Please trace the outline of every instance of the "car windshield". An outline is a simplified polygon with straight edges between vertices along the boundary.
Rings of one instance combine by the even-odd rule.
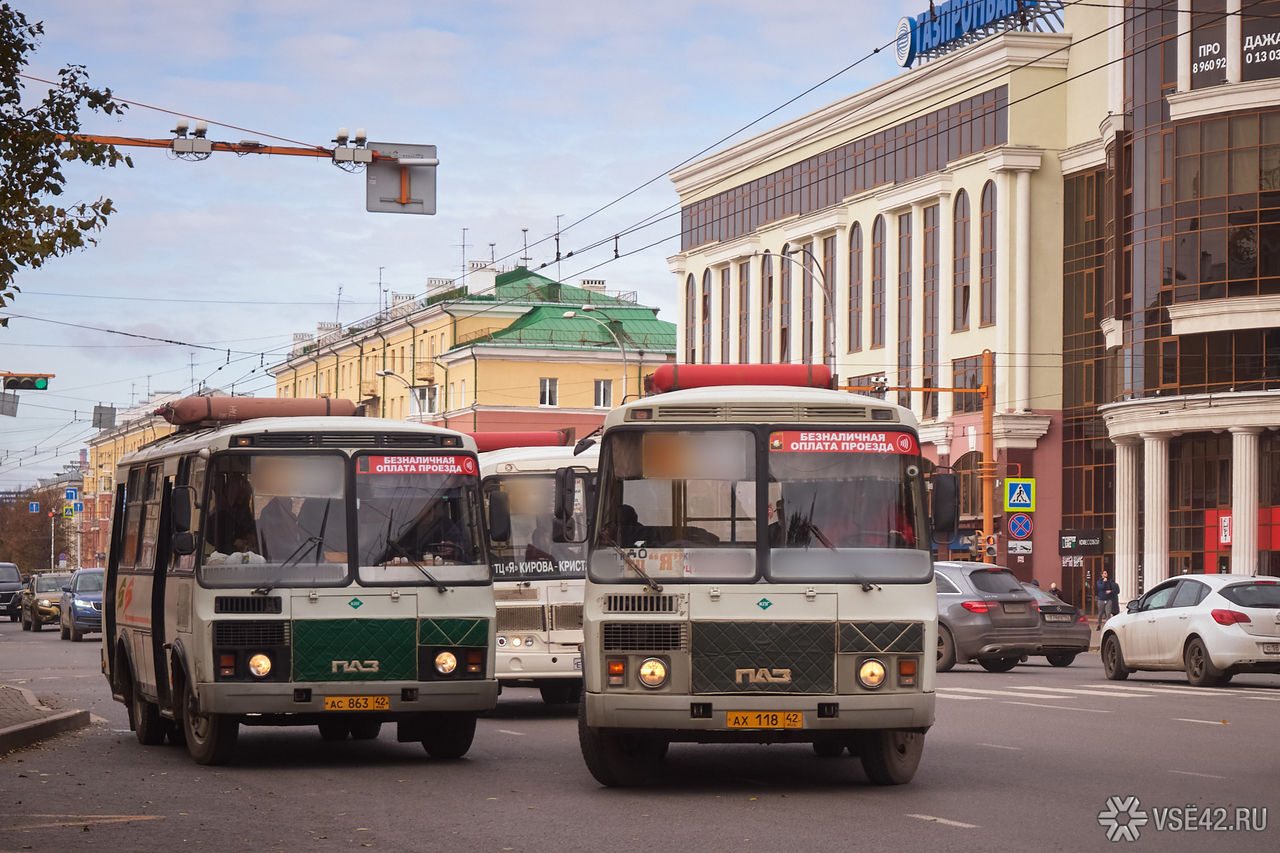
[[[70,576],[42,576],[37,579],[36,592],[54,592],[61,591],[62,586],[66,584]]]
[[[73,591],[77,593],[90,593],[101,592],[103,589],[103,574],[100,572],[94,572],[77,575],[74,581],[73,587]]]
[[[555,519],[553,510],[554,476],[549,474],[486,477],[484,488],[486,503],[491,495],[500,491],[507,494],[511,531],[508,541],[490,541],[494,580],[556,578],[576,578],[585,576],[585,542],[556,542],[554,534]],[[585,496],[584,481],[578,477],[575,498],[575,519],[584,518]],[[573,540],[583,538],[575,531],[569,531],[560,538]]]
[[[21,576],[17,566],[12,564],[0,564],[0,582],[21,582]]]
[[[341,454],[265,454],[227,453],[214,457],[207,473],[208,497],[204,515],[201,578],[211,586],[290,586],[344,584],[347,575],[344,458]]]
[[[1057,604],[1062,604],[1061,599],[1042,589],[1033,585],[1021,584],[1021,587],[1028,592],[1039,601]]]
[[[1280,582],[1272,581],[1257,581],[1259,582],[1239,583],[1224,587],[1220,591],[1220,595],[1238,606],[1256,608],[1280,608]]]
[[[980,569],[970,572],[969,579],[977,591],[994,594],[1017,593],[1026,593],[1025,589],[1012,573],[1006,569]]]
[[[433,455],[361,455],[356,458],[356,492],[360,582],[427,584],[434,578],[441,583],[487,581],[490,575],[479,536],[478,467],[474,456],[446,453]]]

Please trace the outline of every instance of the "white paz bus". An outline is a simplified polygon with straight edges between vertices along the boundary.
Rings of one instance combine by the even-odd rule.
[[[578,702],[582,681],[582,607],[586,568],[586,548],[583,533],[558,531],[554,510],[555,471],[568,465],[578,471],[575,520],[582,523],[596,468],[599,447],[592,446],[577,454],[573,446],[515,446],[480,453],[482,486],[487,505],[492,507],[495,495],[505,496],[510,523],[505,537],[490,539],[496,610],[496,675],[503,686],[536,686],[547,704]]]
[[[653,780],[670,742],[809,742],[819,755],[856,754],[874,784],[903,784],[914,776],[933,717],[937,610],[930,545],[933,530],[945,535],[955,524],[955,479],[950,474],[932,474],[932,514],[929,518],[926,472],[911,411],[881,400],[827,389],[830,374],[819,366],[665,366],[652,377],[659,394],[624,404],[607,415],[603,431],[584,602],[584,700],[580,706],[580,743],[587,767],[606,786]],[[575,473],[567,468],[557,474],[557,516],[571,518]]]
[[[458,757],[470,749],[477,714],[495,706],[497,691],[493,658],[494,614],[475,444],[469,437],[446,429],[356,416],[349,401],[195,397],[178,401],[160,410],[179,430],[119,459],[104,617],[103,667],[115,698],[128,706],[131,727],[143,745],[182,740],[196,762],[217,765],[232,756],[240,725],[317,725],[323,739],[376,738],[383,723],[396,722],[398,740],[421,742],[432,757]]]

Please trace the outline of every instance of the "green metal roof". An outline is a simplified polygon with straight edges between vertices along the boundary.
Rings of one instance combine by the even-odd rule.
[[[568,309],[566,303],[532,308],[508,326],[473,340],[461,343],[453,349],[469,346],[492,346],[617,348],[614,338],[600,322],[613,322],[615,332],[628,350],[642,350],[648,352],[674,353],[676,342],[676,325],[656,318],[656,310],[614,300],[617,307],[602,307],[597,311],[568,318],[563,316]],[[580,291],[597,297],[601,294],[565,286],[566,290]]]

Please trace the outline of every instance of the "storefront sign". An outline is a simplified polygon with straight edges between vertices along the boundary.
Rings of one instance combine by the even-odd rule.
[[[1242,34],[1241,79],[1245,81],[1265,79],[1280,76],[1280,20],[1273,17],[1251,17],[1246,15],[1242,23]]]
[[[1060,531],[1059,540],[1059,553],[1063,555],[1099,555],[1103,553],[1102,540],[1102,531],[1095,529],[1065,529]]]
[[[915,16],[901,18],[896,30],[895,57],[900,67],[909,68],[917,57],[925,53],[953,46],[973,34],[1019,13],[1026,13],[1040,5],[1036,0],[946,0]]]

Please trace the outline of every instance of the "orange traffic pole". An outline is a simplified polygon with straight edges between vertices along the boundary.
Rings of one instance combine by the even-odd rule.
[[[981,389],[982,400],[983,446],[981,469],[981,476],[983,500],[983,519],[984,545],[982,552],[984,562],[994,562],[994,558],[986,555],[985,537],[994,535],[994,503],[997,497],[996,488],[993,427],[994,413],[994,362],[993,353],[988,349],[984,349],[982,356],[983,383]]]

